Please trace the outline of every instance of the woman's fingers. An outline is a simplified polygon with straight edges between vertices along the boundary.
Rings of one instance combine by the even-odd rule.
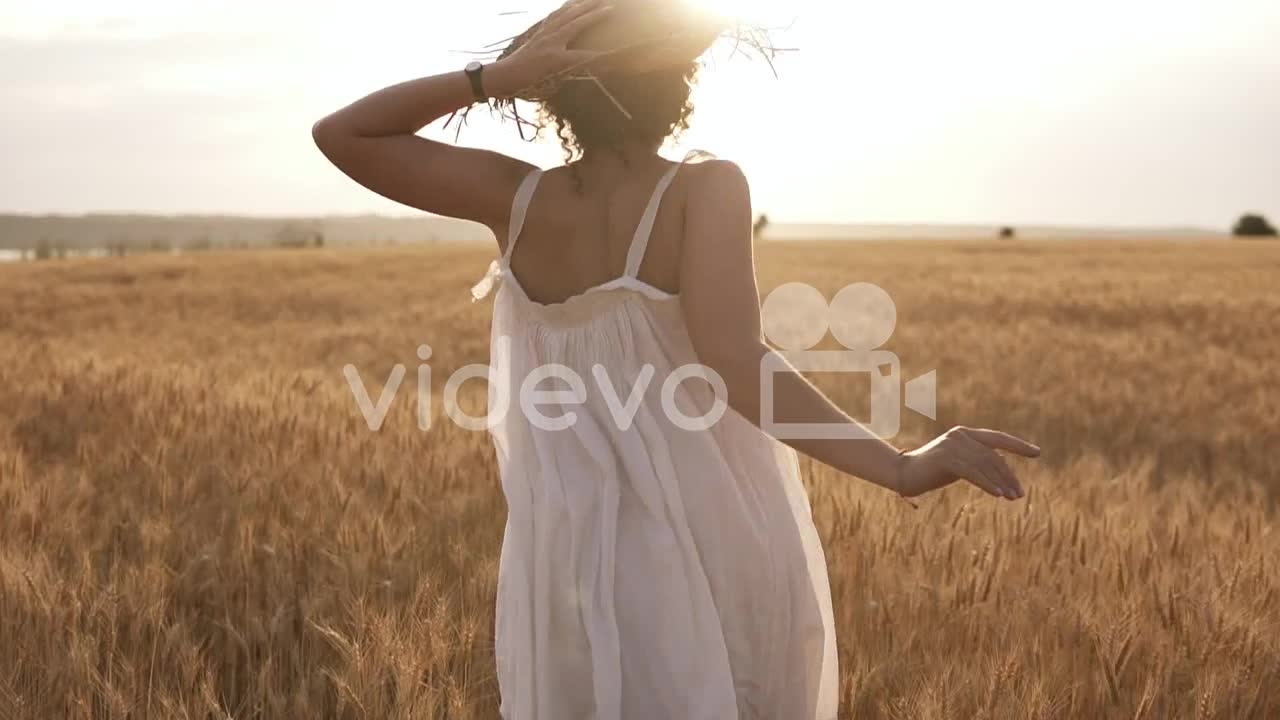
[[[951,472],[956,476],[964,479],[988,493],[996,497],[1005,497],[999,485],[993,478],[988,477],[986,472],[977,464],[973,462],[967,454],[958,450],[953,450],[951,459],[948,465]]]
[[[998,482],[1004,496],[1011,500],[1021,498],[1025,494],[1020,483],[1012,470],[999,454],[966,434],[961,434],[962,444],[969,456],[970,463],[981,468],[988,477]]]
[[[1004,498],[1005,494],[996,482],[987,477],[985,473],[977,466],[967,465],[967,471],[962,474],[965,479],[980,489],[997,498]]]
[[[571,43],[581,33],[592,25],[604,19],[613,8],[606,0],[581,0],[578,2],[564,5],[539,24],[532,37],[518,49],[512,57],[522,59],[536,69],[539,79],[557,76],[589,67],[595,71],[604,54],[599,52],[570,48]]]
[[[994,452],[984,449],[977,462],[988,476],[996,480],[999,484],[1003,494],[1007,499],[1014,500],[1022,497],[1024,493],[1018,480],[1011,470],[1000,456]]]
[[[558,41],[560,33],[566,25],[585,14],[602,6],[605,0],[580,0],[579,2],[566,4],[554,11],[537,25],[525,46],[529,46],[536,42],[540,44],[550,39]]]
[[[549,31],[558,31],[565,24],[586,13],[605,5],[606,0],[577,0],[574,2],[566,3],[549,15],[544,22],[545,28]]]
[[[1029,458],[1038,458],[1041,452],[1040,447],[1007,433],[986,429],[965,429],[963,434],[989,448],[1006,451]]]
[[[553,36],[556,40],[567,44],[572,42],[577,36],[590,27],[606,18],[613,10],[612,6],[606,4],[601,0],[591,0],[583,3],[581,9],[566,17],[563,22],[553,29]]]
[[[1002,450],[1028,457],[1037,457],[1041,451],[1038,447],[1019,438],[999,431],[955,427],[924,447],[912,453],[912,457],[929,460],[922,466],[927,472],[919,486],[932,488],[941,487],[957,479],[965,480],[993,496],[1014,500],[1025,497],[1025,490],[1010,465],[997,450]]]
[[[992,462],[1007,479],[1008,483],[1007,487],[1012,491],[1013,495],[1012,499],[1019,499],[1025,497],[1026,494],[1021,482],[1003,457],[994,452],[990,452],[989,456]]]

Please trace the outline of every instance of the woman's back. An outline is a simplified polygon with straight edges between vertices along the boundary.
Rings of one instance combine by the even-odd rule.
[[[568,306],[582,307],[594,296],[613,291],[627,291],[656,301],[673,302],[679,294],[681,249],[684,241],[683,222],[684,198],[668,199],[691,153],[680,163],[664,162],[660,177],[644,186],[637,186],[637,178],[645,182],[643,171],[618,177],[613,186],[593,195],[584,195],[573,187],[578,180],[569,168],[529,172],[520,185],[513,201],[501,258],[494,263],[484,281],[472,291],[477,300],[483,298],[500,278],[521,303],[535,311],[556,311]]]
[[[637,277],[645,283],[674,296],[679,293],[679,258],[684,239],[683,216],[688,176],[697,166],[684,167],[655,158],[640,167],[624,167],[619,161],[588,176],[568,166],[543,173],[528,207],[526,218],[509,265],[531,300],[545,304],[558,303],[624,276],[628,257],[637,242],[636,232],[650,208],[657,210]],[[655,192],[669,178],[670,186]],[[510,241],[501,243],[504,254]]]

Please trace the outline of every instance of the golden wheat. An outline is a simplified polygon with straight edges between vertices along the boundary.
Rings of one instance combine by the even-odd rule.
[[[434,384],[462,365],[487,360],[487,305],[471,305],[466,290],[488,264],[488,250],[444,245],[427,249],[243,254],[32,263],[0,269],[0,718],[495,718],[491,608],[504,509],[488,438],[437,420],[431,432],[418,431],[411,392],[401,392],[381,433],[367,430],[341,372],[346,363],[359,368],[374,397],[395,364],[416,368],[416,347],[431,344]],[[813,463],[804,464],[815,514],[826,544],[840,636],[843,716],[853,718],[1266,718],[1280,715],[1280,547],[1274,504],[1280,495],[1279,299],[1274,294],[1280,247],[1263,243],[1056,242],[775,244],[761,248],[762,284],[807,281],[829,293],[860,279],[882,285],[898,303],[898,332],[889,343],[910,376],[938,368],[941,423],[911,418],[901,439],[910,442],[953,423],[996,425],[1032,437],[1047,449],[1042,462],[1018,466],[1031,490],[1027,502],[1011,506],[958,486],[923,501],[919,510]],[[866,384],[824,375],[818,383],[850,410],[866,404]]]

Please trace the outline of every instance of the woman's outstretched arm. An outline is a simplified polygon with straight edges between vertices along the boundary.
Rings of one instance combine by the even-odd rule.
[[[699,359],[722,376],[727,388],[729,405],[745,418],[761,427],[761,366],[767,355],[784,362],[763,340],[752,245],[752,212],[749,186],[741,170],[731,162],[717,160],[691,166],[692,184],[686,214],[686,240],[681,259],[681,298],[686,323]],[[793,448],[836,469],[907,496],[918,496],[964,478],[994,496],[1016,499],[1025,494],[1017,478],[996,449],[1034,458],[1040,449],[1015,437],[997,431],[955,428],[921,448],[906,454],[862,428],[863,440],[787,440]],[[774,376],[774,417],[781,422],[831,425],[859,425],[794,369]]]
[[[312,130],[315,143],[331,162],[361,185],[396,202],[437,214],[480,222],[499,232],[509,220],[510,202],[521,180],[534,166],[496,152],[459,147],[418,137],[415,133],[436,120],[476,101],[468,78],[461,70],[397,84],[372,94],[318,121]],[[574,65],[588,62],[598,54],[568,49],[568,45],[581,31],[604,18],[609,8],[597,0],[559,10],[545,21],[541,34],[507,58],[486,66],[482,77],[487,96],[501,98],[513,97],[546,77]]]

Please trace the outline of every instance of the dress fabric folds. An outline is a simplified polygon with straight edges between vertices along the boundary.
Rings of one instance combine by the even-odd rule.
[[[479,301],[496,289],[492,334],[490,421],[508,512],[499,570],[495,641],[502,719],[511,720],[835,720],[838,677],[830,592],[825,561],[795,453],[729,409],[711,427],[690,427],[718,406],[709,384],[688,367],[698,363],[676,298],[637,279],[663,195],[683,163],[663,176],[637,228],[624,276],[556,305],[531,301],[509,264],[542,172],[531,173],[516,195],[507,250],[473,292]],[[521,404],[532,392],[544,393],[531,409]]]

